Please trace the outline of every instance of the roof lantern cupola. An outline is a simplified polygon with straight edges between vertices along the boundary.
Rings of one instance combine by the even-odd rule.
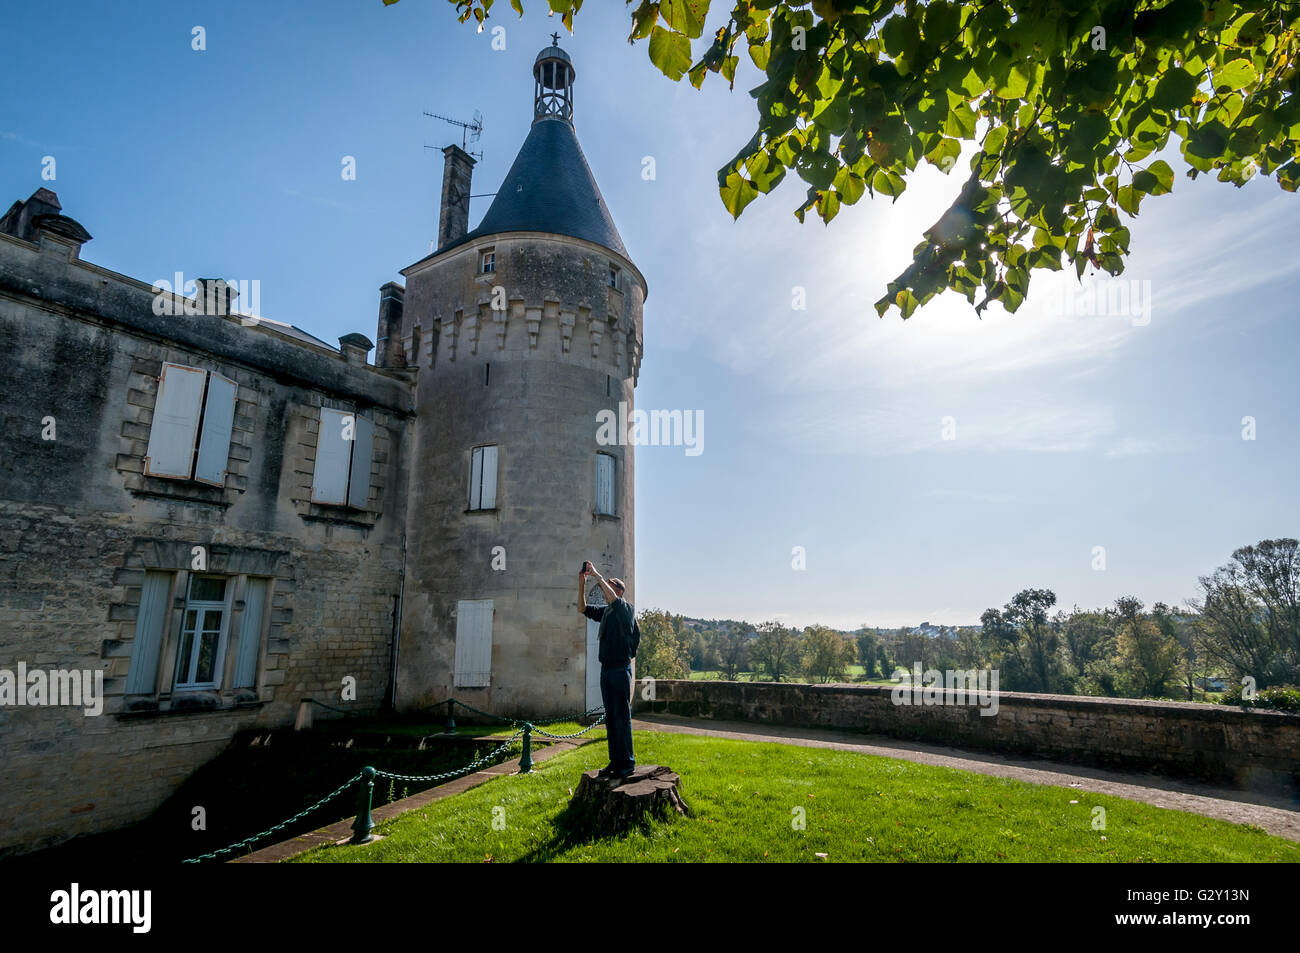
[[[570,56],[558,46],[559,34],[554,32],[552,45],[539,53],[534,63],[535,97],[534,122],[544,119],[561,119],[572,124],[573,108],[573,84],[576,74]]]

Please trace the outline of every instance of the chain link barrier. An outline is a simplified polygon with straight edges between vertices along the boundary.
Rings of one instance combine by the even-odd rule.
[[[560,740],[574,738],[583,735],[604,723],[606,716],[602,713],[596,722],[586,728],[579,731],[567,734],[553,734],[545,731],[533,724],[532,730],[537,734],[550,739]]]
[[[376,777],[399,781],[414,782],[421,782],[447,780],[469,773],[486,763],[508,748],[512,747],[525,731],[521,728],[517,733],[497,748],[473,762],[461,768],[440,774],[419,776],[401,775],[381,770],[376,770]]]
[[[525,771],[532,768],[527,735],[533,732],[552,740],[565,740],[582,736],[605,722],[604,707],[586,710],[580,715],[565,716],[539,722],[501,717],[481,710],[454,698],[447,701],[454,705],[458,705],[477,714],[502,722],[520,726],[513,736],[491,751],[461,768],[433,775],[402,775],[376,769],[373,777],[398,781],[419,783],[446,781],[471,773],[494,759],[524,737],[525,750],[524,759],[528,765]],[[212,860],[250,846],[255,842],[277,832],[302,819],[348,789],[366,776],[363,771],[356,774],[333,791],[302,811],[268,829],[223,848],[187,859],[182,863],[199,863]],[[555,734],[544,731],[538,725],[546,725],[592,717],[598,714],[597,720],[586,728],[567,734]]]
[[[250,845],[255,841],[276,832],[301,819],[343,792],[364,776],[363,772],[359,772],[345,783],[309,807],[295,815],[264,831],[224,848],[204,854],[183,861],[183,863],[198,863],[206,860],[210,860]]]

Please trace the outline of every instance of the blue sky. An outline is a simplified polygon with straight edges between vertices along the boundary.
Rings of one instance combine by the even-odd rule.
[[[794,176],[733,223],[717,198],[715,171],[751,136],[758,113],[746,91],[759,80],[747,63],[732,93],[714,76],[701,92],[658,75],[641,45],[629,47],[623,4],[589,2],[563,43],[576,60],[575,123],[582,146],[630,253],[649,282],[639,407],[704,411],[705,445],[699,457],[666,446],[637,451],[637,603],[694,615],[833,624],[970,623],[1026,586],[1053,588],[1061,605],[1101,606],[1124,594],[1179,603],[1236,547],[1268,537],[1300,535],[1296,219],[1299,199],[1260,179],[1244,189],[1178,177],[1173,195],[1147,201],[1132,228],[1134,250],[1125,276],[1148,314],[1062,314],[1063,290],[1037,275],[1027,303],[1012,317],[991,308],[980,321],[965,300],[948,294],[905,322],[870,307],[956,192],[958,180],[924,168],[897,202],[865,199],[826,227],[792,217],[804,189]],[[486,116],[474,192],[494,191],[531,122],[531,60],[560,26],[536,0],[522,22],[499,3],[507,50],[496,51],[442,0],[330,0],[308,4],[43,2],[9,9],[0,39],[0,181],[4,206],[45,184],[95,237],[83,257],[138,279],[217,275],[261,281],[261,312],[330,340],[355,330],[374,338],[379,286],[428,252],[437,224],[441,155],[425,148],[459,140],[459,132],[420,113]],[[57,180],[41,182],[41,159],[55,156]],[[191,50],[193,26],[205,27],[207,50]],[[345,155],[356,157],[356,181],[339,175]],[[1255,418],[1256,440],[1241,439],[1244,416]],[[656,179],[642,179],[643,156],[655,157]],[[805,547],[806,570],[792,569],[793,547]],[[792,308],[794,287],[805,289],[807,310]],[[1096,546],[1105,547],[1105,570],[1093,569]],[[474,200],[472,226],[491,199]]]

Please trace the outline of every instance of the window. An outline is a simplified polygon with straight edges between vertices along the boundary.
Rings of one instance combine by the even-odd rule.
[[[368,504],[374,441],[374,423],[360,416],[341,410],[323,407],[320,411],[318,436],[311,501],[316,503],[345,506],[364,510]]]
[[[494,509],[496,505],[497,467],[498,450],[497,446],[481,446],[473,449],[471,461],[469,504],[469,510],[481,510]]]
[[[156,696],[160,693],[226,689],[257,690],[273,579],[269,577],[181,572],[179,584],[176,572],[151,570],[145,573],[125,689],[127,696]],[[173,589],[183,595],[183,607],[173,616],[171,596]]]
[[[220,683],[225,648],[228,580],[223,577],[194,574],[190,576],[189,590],[184,612],[176,665],[175,688],[180,689],[218,688]]]
[[[480,273],[485,274],[495,273],[495,253],[493,248],[483,250],[480,254]]]
[[[596,457],[597,464],[596,471],[596,513],[606,515],[614,515],[614,491],[615,459],[611,454],[598,453]]]
[[[454,667],[454,687],[487,687],[490,683],[492,627],[494,605],[492,600],[459,600],[457,605],[456,645]]]
[[[174,363],[165,363],[160,377],[144,470],[147,475],[174,479],[191,480],[217,486],[224,485],[230,447],[237,385],[234,381],[213,372]]]
[[[618,285],[619,269],[611,263],[609,269],[608,283],[611,288],[617,289]]]

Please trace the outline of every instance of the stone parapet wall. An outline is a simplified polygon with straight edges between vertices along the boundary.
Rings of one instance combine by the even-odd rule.
[[[633,696],[636,713],[663,712],[686,716],[793,726],[847,729],[931,742],[1026,754],[1091,764],[1193,777],[1246,786],[1285,783],[1300,787],[1300,717],[1275,712],[1249,711],[1218,705],[1006,692],[997,693],[996,713],[985,714],[974,704],[894,704],[892,686],[822,685],[691,680],[656,680],[650,701],[643,682]],[[949,702],[952,694],[940,689],[934,696]]]

